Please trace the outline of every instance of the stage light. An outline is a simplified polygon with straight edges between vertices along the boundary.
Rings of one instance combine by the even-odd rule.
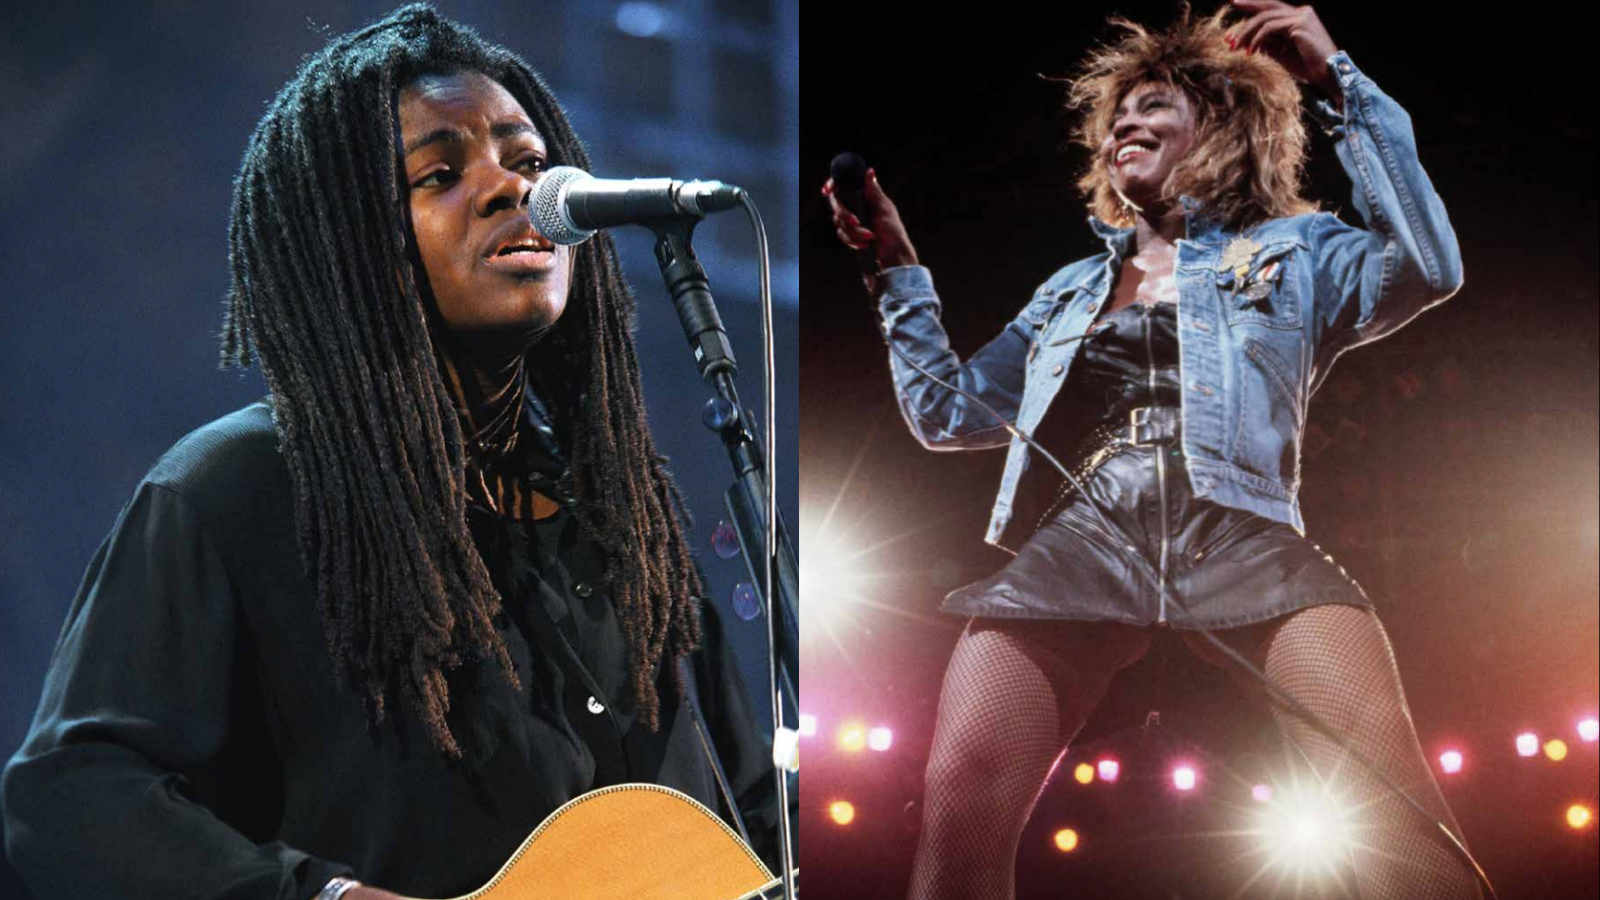
[[[1524,732],[1516,737],[1515,744],[1518,755],[1522,757],[1532,757],[1537,755],[1539,751],[1539,743],[1537,735],[1531,732]]]
[[[829,816],[834,823],[841,826],[849,825],[855,819],[855,809],[851,803],[842,800],[831,803],[829,807]]]
[[[1054,835],[1054,843],[1057,849],[1062,852],[1073,852],[1079,844],[1079,835],[1074,829],[1064,828],[1056,831]]]
[[[1251,792],[1252,797],[1256,802],[1263,803],[1270,803],[1273,797],[1273,788],[1269,785],[1263,783],[1254,785]]]
[[[1440,766],[1442,771],[1447,774],[1455,774],[1461,771],[1463,764],[1463,757],[1460,751],[1452,749],[1441,753],[1439,760]]]
[[[809,714],[801,714],[799,717],[799,732],[802,737],[814,737],[817,733],[818,725],[816,716]]]
[[[1196,787],[1198,779],[1197,771],[1191,764],[1182,764],[1173,769],[1173,784],[1180,791],[1190,791]]]
[[[881,577],[872,572],[868,560],[863,557],[861,536],[848,534],[844,529],[823,529],[819,528],[814,537],[808,534],[807,539],[810,545],[802,557],[800,571],[801,604],[807,612],[807,631],[811,630],[813,619],[827,629],[843,629],[859,605],[870,601],[867,595],[871,583]]]
[[[1551,739],[1544,744],[1544,753],[1550,760],[1559,762],[1567,757],[1568,751],[1568,747],[1566,743],[1559,739]]]
[[[1114,783],[1118,780],[1120,773],[1120,762],[1115,759],[1107,758],[1099,760],[1096,766],[1098,776],[1102,781]]]
[[[618,7],[614,16],[614,23],[617,29],[632,36],[645,38],[655,36],[665,28],[668,20],[666,11],[658,4],[646,2],[625,2]]]
[[[885,727],[877,727],[870,730],[867,740],[867,745],[871,750],[880,752],[887,751],[892,743],[892,733],[890,729]]]
[[[1582,719],[1577,725],[1577,731],[1581,739],[1586,742],[1596,742],[1600,737],[1600,721],[1593,717]]]
[[[1566,820],[1568,825],[1575,830],[1587,827],[1593,820],[1593,812],[1585,806],[1580,804],[1574,804],[1566,810]]]
[[[1281,796],[1255,814],[1257,826],[1254,832],[1259,838],[1271,866],[1292,871],[1298,879],[1310,875],[1335,873],[1347,857],[1350,845],[1350,835],[1343,806],[1321,788],[1313,788],[1306,791],[1292,791]]]
[[[1074,778],[1079,784],[1087,785],[1091,783],[1095,776],[1095,771],[1094,767],[1087,763],[1079,763],[1074,770]]]
[[[864,725],[852,722],[846,724],[840,728],[837,734],[837,744],[840,749],[846,752],[853,753],[858,752],[865,748],[867,743],[867,730]]]

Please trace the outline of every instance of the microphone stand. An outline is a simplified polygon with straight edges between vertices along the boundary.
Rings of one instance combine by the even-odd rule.
[[[794,898],[793,871],[787,777],[793,762],[795,732],[783,727],[783,697],[797,705],[798,665],[797,560],[779,510],[772,510],[777,540],[772,554],[767,554],[767,474],[763,455],[740,404],[734,382],[738,365],[709,288],[709,281],[690,244],[697,218],[673,217],[646,222],[656,236],[655,257],[702,376],[717,394],[706,402],[702,417],[704,425],[721,438],[734,472],[735,481],[725,492],[724,499],[742,554],[768,621],[769,686],[771,696],[775,746],[773,755],[779,808],[781,877],[787,898]]]

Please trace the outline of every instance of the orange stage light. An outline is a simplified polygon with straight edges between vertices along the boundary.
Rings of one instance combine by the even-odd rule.
[[[1567,808],[1566,815],[1567,824],[1574,829],[1581,829],[1587,827],[1593,820],[1593,813],[1585,805],[1575,804]]]

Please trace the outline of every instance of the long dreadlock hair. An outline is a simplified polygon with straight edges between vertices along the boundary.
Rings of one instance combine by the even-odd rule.
[[[1196,114],[1196,143],[1186,157],[1175,166],[1162,189],[1168,202],[1186,194],[1203,201],[1222,223],[1235,227],[1261,219],[1312,213],[1318,207],[1301,196],[1307,135],[1301,120],[1299,88],[1286,68],[1263,54],[1248,55],[1228,50],[1225,40],[1227,4],[1210,17],[1196,18],[1185,1],[1175,22],[1164,32],[1153,32],[1122,17],[1113,17],[1108,23],[1124,32],[1119,41],[1092,50],[1069,81],[1067,107],[1082,114],[1072,137],[1090,151],[1090,162],[1077,184],[1095,216],[1108,223],[1128,228],[1135,220],[1112,186],[1110,169],[1100,144],[1113,124],[1117,104],[1134,87],[1151,81],[1183,90]]]
[[[231,280],[222,335],[222,365],[246,366],[257,357],[272,395],[276,427],[294,490],[297,537],[308,574],[314,577],[328,648],[347,687],[363,693],[371,727],[380,726],[394,699],[421,723],[436,748],[453,759],[463,754],[445,718],[452,702],[445,674],[466,663],[493,660],[511,685],[521,688],[494,621],[502,604],[466,526],[464,437],[437,362],[425,304],[427,288],[408,225],[408,196],[397,147],[399,91],[417,77],[477,71],[500,83],[520,102],[546,141],[551,163],[589,169],[588,156],[544,81],[517,56],[417,3],[328,44],[308,57],[271,103],[252,135],[235,183],[229,235]],[[574,472],[575,513],[606,553],[612,597],[629,650],[635,708],[648,728],[659,729],[656,663],[675,662],[698,646],[701,584],[685,534],[683,501],[649,435],[632,332],[635,307],[608,237],[602,234],[576,249],[567,311],[526,360],[532,385],[550,409]]]

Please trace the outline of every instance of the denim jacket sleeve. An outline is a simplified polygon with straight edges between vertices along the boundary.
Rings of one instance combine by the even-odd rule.
[[[1366,227],[1352,227],[1328,212],[1315,215],[1308,238],[1316,261],[1314,337],[1317,349],[1317,381],[1340,352],[1390,334],[1424,310],[1452,296],[1462,285],[1462,264],[1457,240],[1441,200],[1421,166],[1410,116],[1340,52],[1330,56],[1327,62],[1343,93],[1342,111],[1323,100],[1313,107],[1313,115],[1335,140],[1335,151],[1353,186],[1353,205]]]
[[[1011,440],[1006,424],[1015,423],[1023,392],[1028,349],[1041,323],[1037,303],[1031,304],[995,338],[964,362],[952,351],[939,317],[941,308],[929,270],[918,265],[886,269],[882,277],[883,293],[879,302],[885,338],[891,345],[890,366],[899,406],[914,436],[929,450],[985,449],[1006,446]],[[981,406],[929,378],[901,357],[901,353],[936,377],[982,399],[1004,422]]]

